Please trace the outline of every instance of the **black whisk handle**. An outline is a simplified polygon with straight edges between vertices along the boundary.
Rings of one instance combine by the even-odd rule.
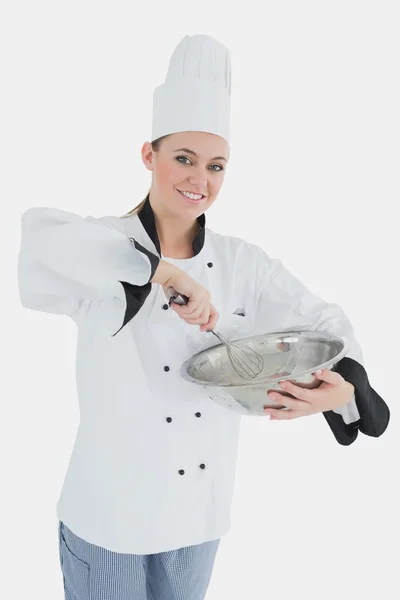
[[[168,287],[168,293],[170,294],[170,298],[168,303],[170,307],[172,302],[173,302],[180,305],[184,305],[188,304],[189,300],[189,298],[183,294],[178,293],[173,287]]]

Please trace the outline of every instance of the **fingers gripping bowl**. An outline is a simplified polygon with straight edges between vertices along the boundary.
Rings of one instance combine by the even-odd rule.
[[[312,374],[319,369],[330,369],[348,352],[348,340],[326,332],[314,331],[291,331],[281,333],[272,333],[235,340],[235,343],[249,347],[262,356],[264,365],[260,374],[250,381],[243,381],[231,366],[225,346],[220,344],[199,352],[184,363],[181,368],[181,375],[185,380],[208,389],[212,399],[229,410],[249,416],[265,416],[264,406],[286,409],[283,405],[276,403],[267,397],[268,391],[279,391],[282,395],[294,397],[277,385],[281,381],[288,380],[298,386],[311,389],[320,386],[320,381]]]

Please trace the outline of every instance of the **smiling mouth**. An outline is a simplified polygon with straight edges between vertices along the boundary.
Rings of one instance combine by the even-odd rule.
[[[176,188],[179,193],[188,200],[192,201],[193,202],[198,202],[205,198],[205,196],[204,195],[196,194],[188,192],[185,193],[185,190],[181,190],[177,188]],[[190,194],[193,196],[201,196],[194,198],[189,196],[186,194]]]

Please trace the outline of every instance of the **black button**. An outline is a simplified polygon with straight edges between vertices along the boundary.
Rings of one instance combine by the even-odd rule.
[[[178,471],[180,475],[182,475],[186,472],[182,469],[181,469]]]
[[[164,304],[162,308],[165,310],[168,310],[169,309],[169,305],[168,304]]]
[[[208,262],[210,263],[207,263],[207,265],[209,268],[213,267],[213,263],[212,262]]]
[[[167,417],[166,420],[168,423],[172,422],[172,418],[171,417]]]
[[[171,369],[170,368],[169,366],[165,366],[164,369],[165,372],[167,372]]]
[[[200,416],[201,418],[201,414],[202,413],[199,412],[195,413],[195,416],[199,418]]]
[[[203,463],[199,465],[201,466],[200,467],[201,469],[205,469],[205,464]]]

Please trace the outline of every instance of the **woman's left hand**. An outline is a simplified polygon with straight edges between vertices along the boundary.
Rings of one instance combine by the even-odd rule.
[[[290,410],[274,409],[269,406],[264,407],[265,413],[271,415],[270,419],[275,420],[284,420],[291,419],[331,410],[342,407],[350,401],[354,393],[354,387],[351,383],[346,381],[339,373],[328,369],[324,369],[319,372],[312,374],[321,381],[320,387],[312,389],[303,388],[286,381],[280,382],[279,386],[296,398],[290,398],[274,391],[269,394],[272,399],[288,408]]]

